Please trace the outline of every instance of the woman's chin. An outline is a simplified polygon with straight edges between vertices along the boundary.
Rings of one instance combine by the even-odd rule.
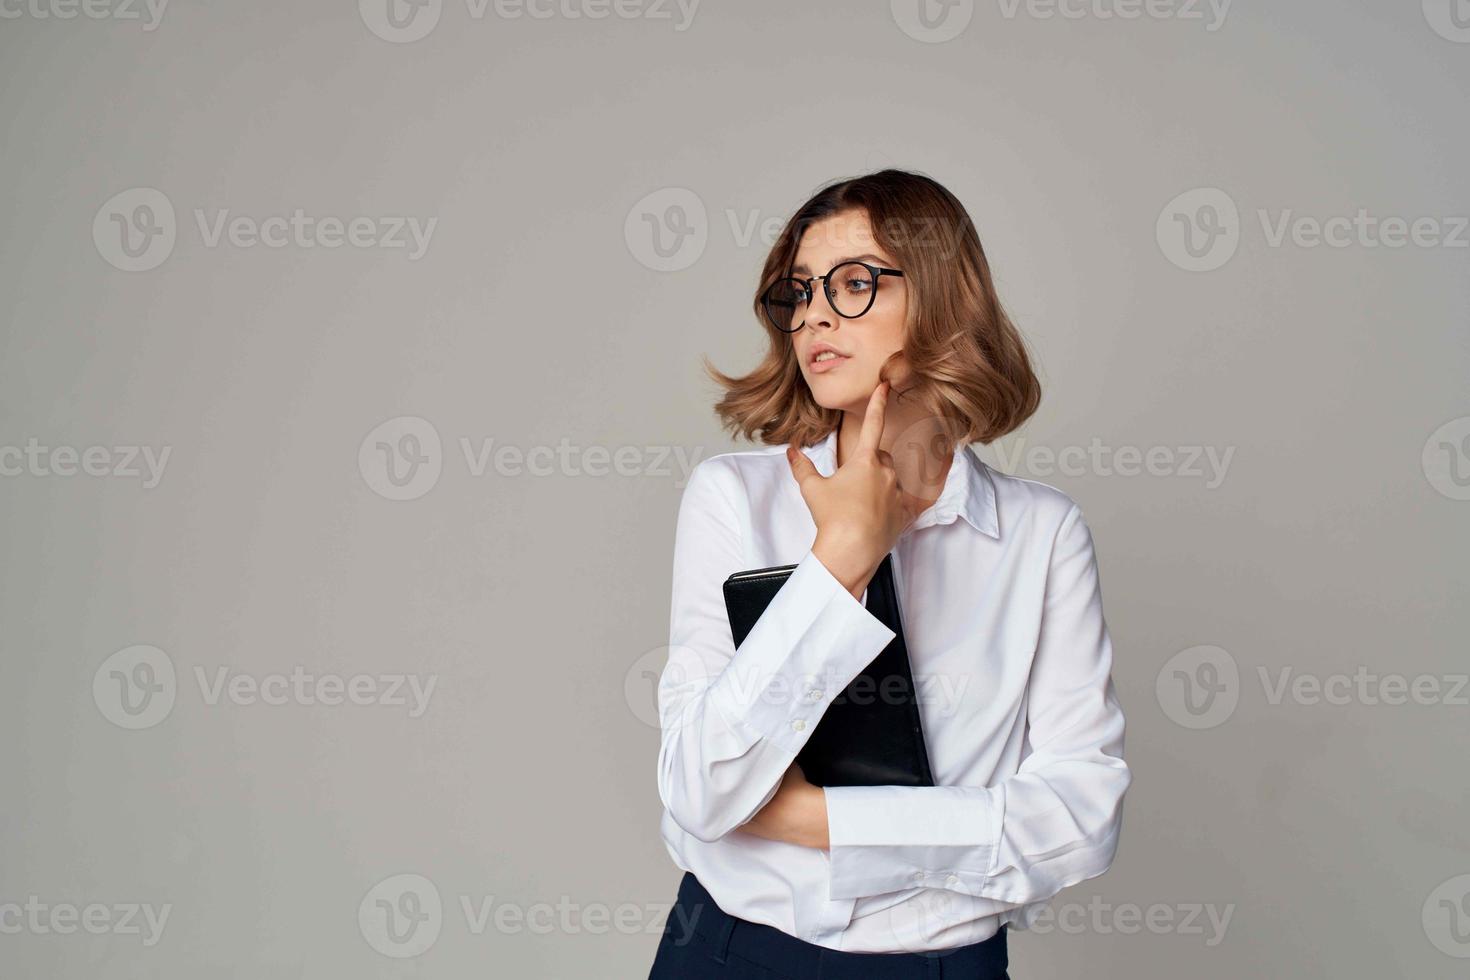
[[[851,411],[856,403],[849,393],[830,393],[814,392],[814,400],[825,410]]]
[[[872,392],[871,386],[866,392],[859,390],[862,386],[856,385],[849,379],[826,378],[820,375],[808,378],[808,384],[815,401],[824,409],[846,411],[863,410]]]

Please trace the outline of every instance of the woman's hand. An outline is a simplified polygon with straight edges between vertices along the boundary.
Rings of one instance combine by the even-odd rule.
[[[889,384],[885,380],[876,387],[867,405],[855,452],[829,477],[822,476],[810,459],[793,446],[787,446],[788,461],[818,530],[812,551],[822,563],[855,597],[860,597],[883,558],[891,551],[901,533],[927,507],[927,502],[901,489],[891,454],[879,448],[885,420]]]
[[[756,815],[738,829],[768,839],[784,841],[802,846],[825,849],[829,847],[829,839],[825,795],[822,789],[808,782],[794,761],[786,772],[776,793]]]

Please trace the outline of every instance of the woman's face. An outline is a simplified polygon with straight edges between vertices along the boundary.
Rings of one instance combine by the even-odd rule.
[[[907,293],[904,278],[884,275],[876,279],[876,296],[870,309],[857,319],[844,319],[836,314],[819,280],[813,284],[813,297],[807,308],[804,326],[791,336],[800,369],[817,403],[825,408],[862,412],[879,381],[879,369],[889,356],[904,346]],[[876,242],[865,210],[853,210],[829,217],[808,227],[801,239],[791,273],[799,279],[826,274],[837,264],[855,259],[886,268],[900,268]],[[835,351],[837,357],[815,358],[825,350]]]

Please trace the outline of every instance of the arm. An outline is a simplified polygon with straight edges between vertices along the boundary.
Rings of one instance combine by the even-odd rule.
[[[738,475],[714,458],[695,467],[680,505],[675,537],[669,659],[659,681],[658,699],[662,733],[658,764],[658,787],[661,800],[677,824],[697,839],[713,842],[751,819],[775,794],[784,776],[833,699],[895,636],[809,550],[738,650],[734,648],[722,592],[725,577],[746,567],[735,495],[741,492]]]
[[[1027,738],[1031,751],[1016,774],[992,787],[826,787],[831,859],[830,898],[856,898],[925,885],[1015,904],[1044,900],[1070,885],[1105,872],[1117,849],[1122,799],[1132,777],[1122,757],[1124,721],[1110,676],[1112,649],[1104,618],[1091,533],[1075,504],[1058,528],[1047,578],[1042,623],[1028,688]]]

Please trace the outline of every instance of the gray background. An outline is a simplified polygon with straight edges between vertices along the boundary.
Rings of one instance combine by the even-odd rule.
[[[824,181],[891,165],[932,175],[971,209],[996,270],[1002,296],[1033,346],[1046,397],[1032,422],[983,454],[999,467],[1059,486],[1082,505],[1098,550],[1134,775],[1114,869],[1056,899],[1048,934],[1015,934],[1015,977],[1463,977],[1470,954],[1465,555],[1470,544],[1470,277],[1460,241],[1388,247],[1365,232],[1344,246],[1276,243],[1281,217],[1434,218],[1443,239],[1470,213],[1470,35],[1448,19],[1449,4],[1238,1],[1220,23],[1206,6],[1125,19],[1127,1],[1053,9],[998,0],[950,8],[942,44],[915,28],[912,2],[799,5],[705,0],[687,23],[675,7],[574,18],[597,8],[578,0],[540,18],[444,3],[437,24],[417,41],[382,27],[381,3],[170,4],[157,24],[36,3],[0,21],[0,449],[49,446],[0,478],[0,904],[171,906],[161,939],[118,928],[64,934],[10,917],[0,944],[7,977],[643,977],[679,876],[658,839],[652,678],[663,665],[674,516],[683,482],[672,449],[696,457],[741,447],[723,438],[704,355],[739,372],[753,364],[764,342],[746,308],[768,239],[741,229],[779,222]],[[194,214],[438,220],[427,249],[210,243]],[[281,703],[208,695],[217,671],[259,681],[298,669],[346,685],[355,674],[435,679],[430,705]],[[377,889],[423,875],[443,900],[436,941],[411,957],[378,953],[359,917]],[[146,644],[175,669],[172,710],[131,730],[118,722],[112,671]],[[1383,704],[1381,685],[1355,685],[1343,705],[1271,694],[1281,672],[1426,676],[1439,695]],[[1170,230],[1216,187],[1238,208],[1228,262],[1192,272]],[[176,213],[153,269],[125,271],[112,216],[136,217],[137,187],[164,195]],[[1050,471],[1036,447],[1164,447],[1177,454],[1158,473],[1120,474],[1104,457]],[[423,419],[442,440],[417,448],[437,476],[399,494],[373,459]],[[544,476],[492,462],[476,475],[460,443],[569,448]],[[127,474],[125,446],[171,452],[157,485]],[[666,264],[653,249],[647,221],[693,229]],[[1232,452],[1222,481],[1183,465],[1190,451]],[[1210,681],[1213,715],[1192,714],[1181,678]],[[65,474],[68,446],[110,475]]]

